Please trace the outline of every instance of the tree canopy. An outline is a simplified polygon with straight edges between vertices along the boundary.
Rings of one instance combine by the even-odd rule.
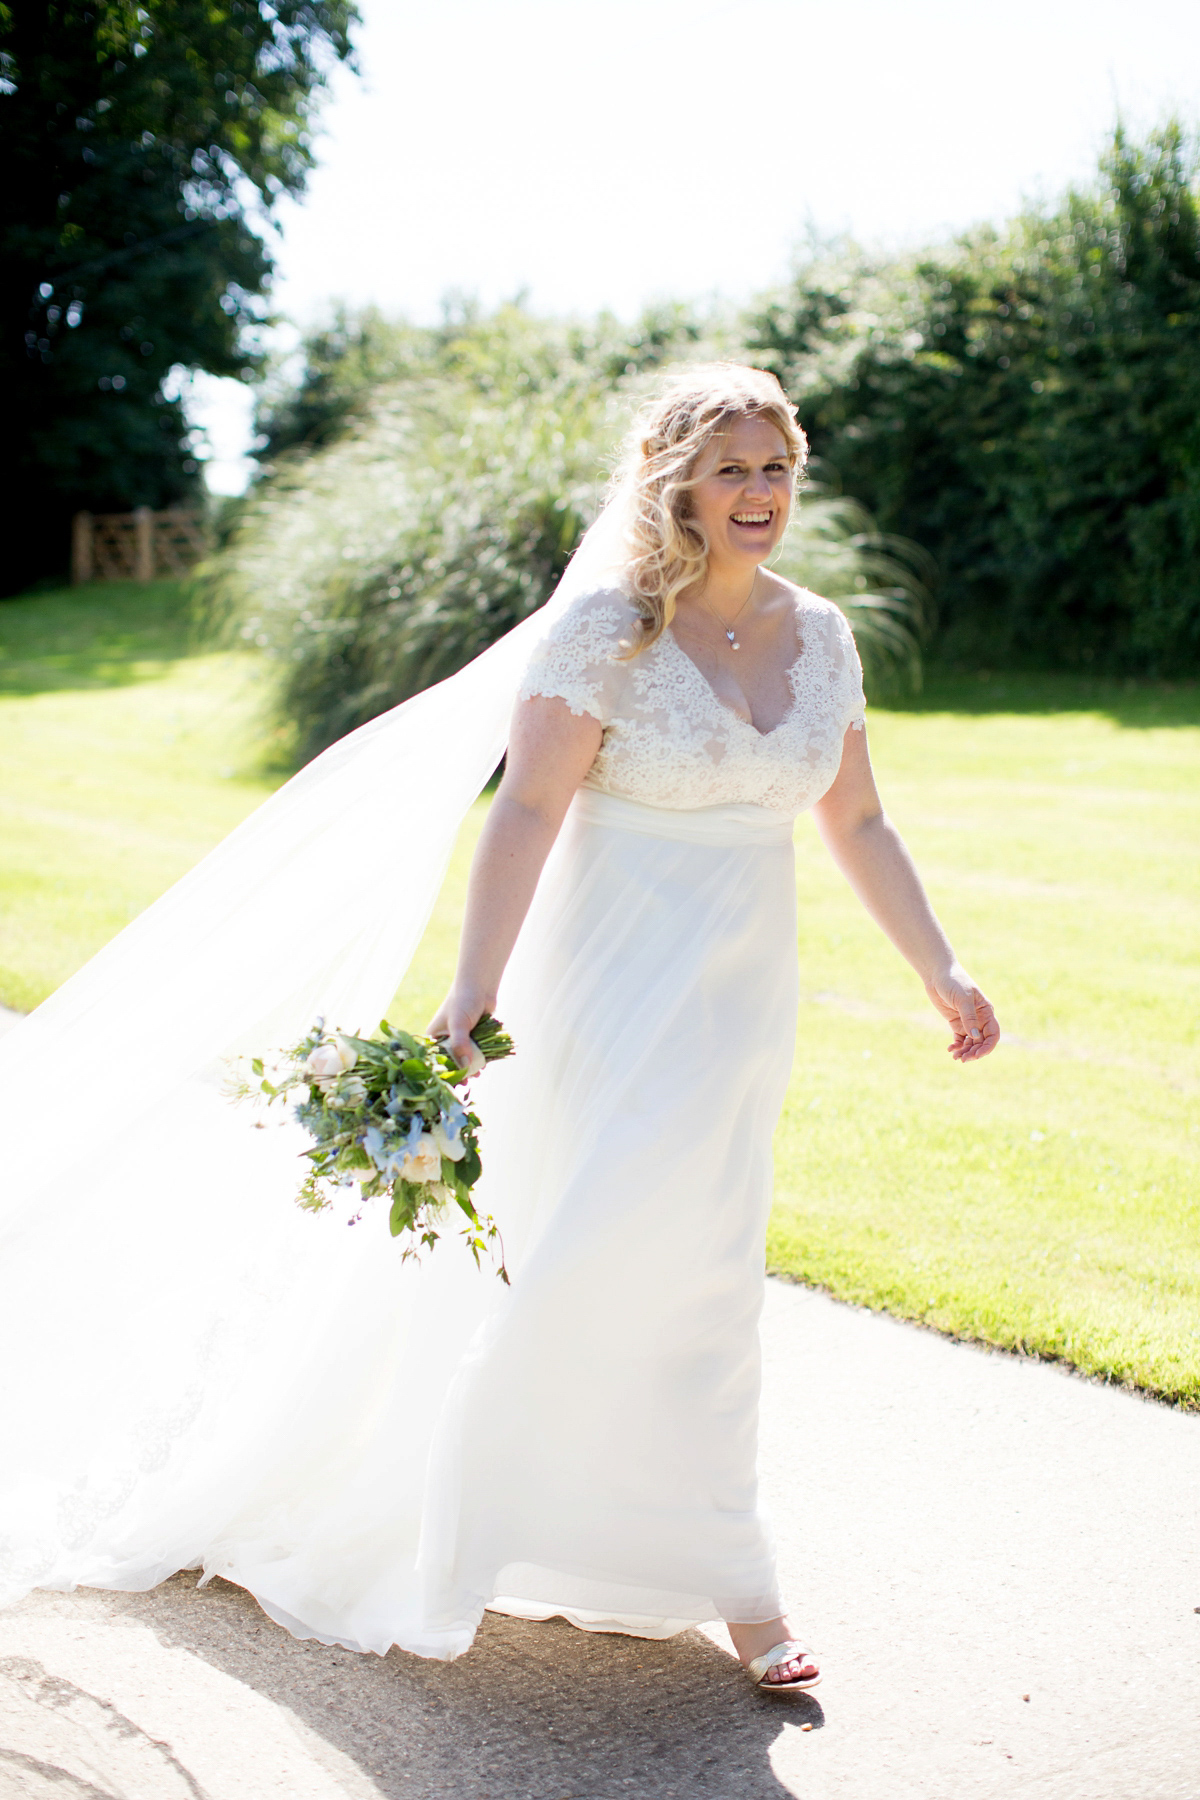
[[[7,399],[2,488],[8,520],[5,584],[9,591],[65,565],[68,521],[74,510],[168,505],[195,490],[198,478],[180,405],[163,394],[164,379],[176,364],[227,376],[255,370],[262,358],[250,338],[273,267],[258,226],[281,195],[301,192],[311,165],[315,105],[330,69],[349,56],[354,0],[7,0],[0,4],[0,371]]]
[[[881,264],[849,247],[802,270],[789,290],[758,306],[748,321],[748,355],[775,368],[797,402],[818,454],[835,468],[845,489],[871,508],[883,528],[915,538],[941,565],[939,653],[961,661],[1071,666],[1160,674],[1200,666],[1200,214],[1196,200],[1197,145],[1174,123],[1136,144],[1118,130],[1093,187],[909,263]]]

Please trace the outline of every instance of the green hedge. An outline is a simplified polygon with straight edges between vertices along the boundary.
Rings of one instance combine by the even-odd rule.
[[[753,308],[747,327],[751,355],[776,369],[797,401],[817,452],[886,530],[906,534],[932,553],[940,567],[938,651],[952,661],[1164,674],[1200,666],[1200,229],[1195,192],[1197,144],[1174,124],[1138,144],[1117,132],[1093,189],[964,238],[949,250],[909,264],[876,264],[852,248],[803,268],[790,289]]]

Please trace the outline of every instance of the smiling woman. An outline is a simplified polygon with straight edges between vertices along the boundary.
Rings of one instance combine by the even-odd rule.
[[[727,706],[765,733],[778,725],[791,704],[787,676],[800,651],[794,586],[762,569],[762,563],[780,541],[790,516],[795,465],[784,437],[768,416],[737,419],[703,460],[691,494],[690,517],[708,545],[708,578],[702,587],[693,586],[681,596],[672,623],[672,632]],[[740,652],[745,642],[747,653],[734,666],[728,652]],[[714,623],[726,642],[713,636]]]
[[[786,527],[806,442],[776,381],[760,371],[718,365],[685,370],[648,409],[624,462],[627,556],[608,581],[581,595],[552,625],[526,676],[510,736],[507,769],[475,853],[456,981],[431,1027],[465,1058],[474,1021],[498,1003],[525,1049],[509,1075],[494,1165],[521,1266],[511,1311],[464,1383],[456,1442],[459,1579],[500,1567],[494,1609],[658,1636],[715,1611],[754,1681],[776,1693],[814,1686],[819,1670],[786,1618],[755,1488],[756,1336],[771,1185],[771,1142],[795,1042],[796,988],[793,816],[812,806],[831,852],[894,943],[920,971],[962,1062],[985,1056],[999,1037],[992,1009],[955,960],[901,842],[880,808],[865,749],[861,679],[848,625],[836,608],[762,569]],[[544,1431],[528,1409],[532,1394],[553,1396]]]
[[[797,1014],[795,815],[812,807],[829,849],[951,1026],[954,1059],[978,1062],[999,1036],[992,1010],[955,958],[873,787],[854,639],[837,607],[762,570],[785,524],[802,443],[780,388],[761,372],[718,366],[689,369],[647,409],[614,492],[550,602],[454,677],[375,721],[313,762],[8,1041],[0,1057],[15,1250],[0,1266],[0,1361],[24,1355],[36,1374],[4,1394],[6,1589],[77,1582],[140,1589],[187,1565],[239,1582],[299,1637],[450,1659],[469,1649],[485,1608],[656,1638],[720,1617],[754,1686],[783,1695],[815,1685],[818,1666],[787,1620],[755,1477],[759,1339],[774,1130],[787,1085]],[[222,1054],[277,1044],[320,1013],[346,1027],[377,1016],[417,938],[457,822],[496,764],[514,697],[505,774],[478,843],[454,983],[430,1028],[465,1066],[483,1012],[502,1014],[519,1054],[481,1074],[487,1209],[500,1225],[512,1288],[482,1281],[467,1251],[399,1269],[369,1229],[321,1235],[292,1209],[298,1125],[273,1135],[232,1117],[216,1091]],[[66,1057],[98,1071],[63,1117],[55,1080]]]
[[[631,495],[629,583],[641,610],[638,648],[648,648],[671,622],[681,601],[732,611],[732,618],[717,618],[730,644],[739,649],[732,626],[752,597],[760,564],[779,544],[790,517],[796,483],[807,462],[807,440],[774,377],[757,370],[729,367],[718,370],[701,369],[672,383],[644,436],[631,440],[623,470]],[[696,406],[696,392],[708,382],[708,404]]]

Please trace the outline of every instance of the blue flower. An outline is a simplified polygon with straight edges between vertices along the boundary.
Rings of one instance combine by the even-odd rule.
[[[458,1139],[467,1123],[467,1112],[460,1103],[453,1097],[444,1104],[441,1114],[441,1124],[448,1138],[454,1141]]]
[[[443,1108],[439,1121],[431,1127],[431,1133],[440,1154],[450,1160],[457,1162],[465,1156],[466,1148],[462,1140],[462,1132],[467,1120],[465,1110],[455,1102]]]
[[[376,1127],[370,1127],[362,1140],[363,1146],[385,1179],[391,1180],[401,1176],[403,1166],[407,1158],[414,1150],[422,1134],[423,1120],[417,1115],[412,1118],[407,1134],[402,1137],[391,1137],[385,1140],[383,1133]]]

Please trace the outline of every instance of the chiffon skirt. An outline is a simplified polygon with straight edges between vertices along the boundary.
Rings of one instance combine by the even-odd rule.
[[[39,1586],[145,1588],[186,1566],[241,1583],[289,1631],[349,1647],[451,1658],[468,1649],[484,1608],[658,1637],[711,1618],[768,1619],[783,1610],[755,1477],[761,1303],[773,1133],[791,1065],[796,1009],[795,890],[790,819],[753,805],[670,812],[584,789],[571,808],[511,962],[498,1006],[519,1053],[479,1079],[485,1175],[479,1194],[502,1228],[512,1288],[477,1270],[452,1230],[420,1266],[402,1262],[379,1208],[349,1231],[343,1217],[299,1215],[290,1204],[302,1139],[293,1125],[258,1128],[203,1084],[177,1097],[127,1151],[137,1168],[97,1170],[85,1194],[61,1195],[52,1281],[0,1329],[0,1355],[25,1371],[6,1391],[0,1424],[8,1462],[0,1511],[0,1596]]]

